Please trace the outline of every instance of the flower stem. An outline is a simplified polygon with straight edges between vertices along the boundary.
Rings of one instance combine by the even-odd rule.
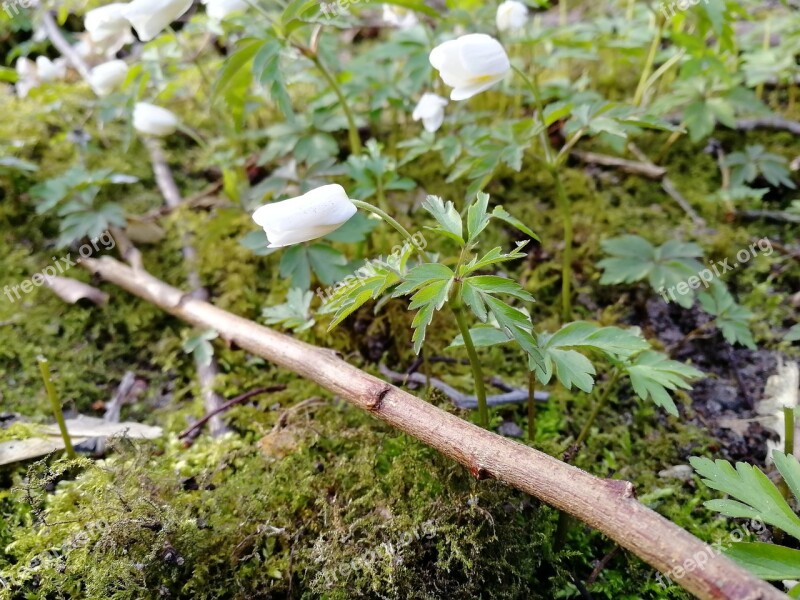
[[[350,201],[358,208],[360,208],[377,216],[383,220],[401,234],[402,237],[413,244],[414,243],[413,236],[397,221],[382,209],[364,201],[353,199]]]
[[[464,313],[463,307],[458,303],[451,301],[450,306],[454,314],[466,348],[472,370],[478,406],[479,418],[480,424],[485,428],[489,426],[488,409],[482,369],[470,332]]]
[[[362,153],[362,146],[359,134],[353,114],[341,89],[333,74],[325,66],[316,52],[307,54],[313,62],[334,91],[345,114],[348,125],[349,140],[352,154],[359,155]]]
[[[72,444],[66,425],[64,418],[60,401],[52,381],[48,360],[41,355],[38,359],[39,367],[46,391],[51,404],[51,408],[59,427],[62,438],[64,442],[67,456],[71,459],[77,458],[77,455]]]

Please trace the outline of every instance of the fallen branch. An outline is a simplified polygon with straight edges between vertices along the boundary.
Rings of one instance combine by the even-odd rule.
[[[214,329],[229,343],[297,373],[466,466],[477,479],[493,478],[532,495],[594,527],[659,570],[670,575],[687,590],[703,600],[774,600],[787,598],[780,591],[750,574],[689,533],[637,501],[630,482],[599,478],[532,448],[494,434],[442,410],[345,362],[333,351],[315,347],[223,310],[171,286],[142,271],[136,271],[113,259],[85,259],[81,265],[102,278],[138,296],[171,314],[200,328]],[[702,563],[695,558],[701,555],[708,560]],[[697,568],[686,570],[687,563]],[[674,575],[679,568],[682,578]]]
[[[736,129],[742,131],[750,131],[756,129],[767,129],[788,131],[796,135],[800,135],[800,122],[794,121],[777,116],[771,117],[744,119],[740,119],[736,121]]]
[[[477,409],[477,398],[462,393],[441,380],[431,377],[429,381],[430,385],[450,398],[458,409]],[[528,402],[528,390],[519,388],[513,388],[503,394],[490,396],[486,398],[488,406],[496,406],[515,403]],[[399,383],[404,383],[408,381],[424,385],[428,383],[428,379],[424,374],[416,373],[399,373],[391,370],[382,363],[379,367],[380,372],[390,380]],[[537,391],[534,396],[537,401],[546,402],[549,398],[549,392]]]
[[[641,162],[633,161],[609,155],[576,150],[572,150],[570,154],[585,163],[617,168],[622,171],[630,174],[639,175],[651,179],[660,180],[665,176],[667,172],[666,168],[658,166],[649,162]]]
[[[218,372],[217,360],[212,356],[210,362],[196,362],[196,371],[205,410],[212,415],[208,422],[211,434],[215,437],[225,432],[227,428],[219,416],[219,410],[223,403],[222,399],[213,388]],[[167,163],[159,140],[144,136],[143,141],[149,153],[152,167],[156,182],[167,206],[174,210],[183,205],[183,199],[173,177],[172,172]],[[183,234],[182,253],[187,270],[187,281],[192,291],[192,295],[199,300],[207,301],[209,297],[208,291],[203,287],[195,266],[197,262],[197,254],[191,242],[191,236],[187,233]]]

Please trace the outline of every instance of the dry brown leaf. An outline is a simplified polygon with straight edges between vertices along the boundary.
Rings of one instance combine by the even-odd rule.
[[[89,285],[74,279],[56,276],[45,278],[45,285],[51,289],[54,293],[67,303],[73,304],[82,299],[86,299],[96,304],[101,305],[107,303],[109,295]]]

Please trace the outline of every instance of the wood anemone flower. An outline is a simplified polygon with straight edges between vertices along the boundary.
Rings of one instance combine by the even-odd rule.
[[[283,247],[315,239],[331,233],[345,223],[356,213],[357,209],[340,184],[331,184],[314,189],[301,196],[262,206],[253,213],[253,220],[265,230],[271,248]]]
[[[509,59],[502,45],[494,38],[485,34],[468,34],[453,40],[442,43],[431,51],[429,58],[431,65],[438,70],[443,82],[453,88],[450,98],[455,101],[465,100],[487,89],[500,81],[507,75],[511,68]]]

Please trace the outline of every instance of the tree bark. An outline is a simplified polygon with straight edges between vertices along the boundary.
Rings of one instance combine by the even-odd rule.
[[[301,375],[462,464],[478,479],[494,478],[572,515],[608,536],[703,600],[774,600],[788,598],[783,593],[740,568],[708,545],[637,501],[632,484],[621,480],[601,479],[534,449],[475,426],[345,362],[333,351],[315,347],[223,310],[167,284],[143,271],[136,271],[113,259],[84,259],[81,266],[173,315],[198,327],[214,329],[230,343]]]

